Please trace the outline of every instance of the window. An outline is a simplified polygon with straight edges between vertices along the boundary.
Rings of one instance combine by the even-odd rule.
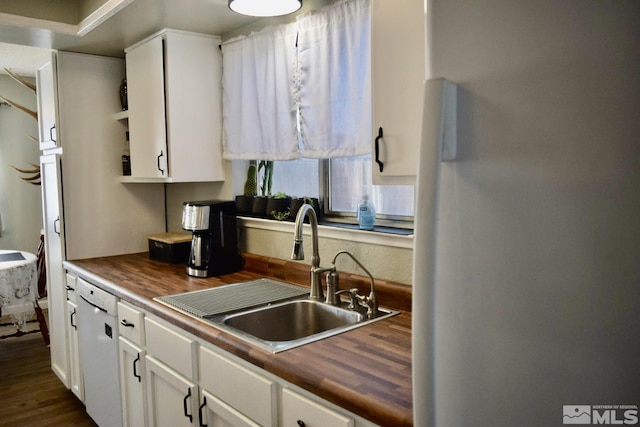
[[[329,169],[327,176],[328,180],[328,191],[325,195],[329,203],[329,213],[340,215],[355,215],[356,204],[364,193],[368,194],[375,207],[377,215],[382,218],[407,221],[412,220],[414,209],[414,186],[388,186],[372,185],[372,162],[370,154],[365,156],[338,158],[328,161]]]
[[[273,192],[282,192],[294,197],[317,197],[325,201],[325,213],[335,218],[350,218],[355,221],[356,205],[364,190],[369,196],[375,206],[378,218],[411,223],[414,210],[414,186],[379,186],[371,184],[371,155],[339,158],[327,160],[304,159],[292,161],[274,161],[273,186]]]
[[[297,17],[295,23],[267,29],[225,42],[223,46],[223,94],[223,108],[225,116],[225,159],[275,159],[272,178],[272,193],[282,192],[292,196],[319,197],[324,203],[324,213],[335,218],[355,220],[356,205],[365,192],[376,208],[378,225],[387,220],[412,221],[414,207],[412,186],[373,186],[371,167],[371,119],[370,2],[366,0],[352,0],[333,4]]]
[[[313,159],[302,159],[290,161],[275,161],[273,172],[273,191],[286,193],[288,195],[294,197],[320,197],[320,183],[319,179],[320,173],[319,168],[320,161]]]

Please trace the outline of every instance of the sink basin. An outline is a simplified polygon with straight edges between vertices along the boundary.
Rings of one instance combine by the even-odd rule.
[[[372,319],[360,312],[348,309],[344,306],[336,306],[309,299],[308,290],[294,285],[263,278],[219,287],[154,298],[154,300],[211,325],[252,344],[275,353],[293,348],[348,331],[394,315],[399,312],[380,309]]]
[[[394,315],[399,312],[380,309],[375,317],[370,319],[360,312],[312,300],[299,298],[224,315],[211,316],[208,320],[214,325],[235,336],[274,353],[280,352],[345,332]]]
[[[238,314],[230,315],[223,320],[224,324],[265,341],[281,342],[296,340],[337,328],[352,326],[364,320],[365,316],[361,313],[310,300],[296,300],[261,308]]]

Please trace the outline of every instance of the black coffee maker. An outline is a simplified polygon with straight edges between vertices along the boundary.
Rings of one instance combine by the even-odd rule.
[[[190,254],[186,269],[188,275],[196,277],[205,277],[222,275],[238,271],[242,268],[242,258],[238,252],[235,201],[228,201],[208,200],[208,201],[183,202],[182,228],[193,232]]]

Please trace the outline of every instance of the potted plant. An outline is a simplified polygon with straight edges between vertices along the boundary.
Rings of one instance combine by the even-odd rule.
[[[289,218],[291,221],[295,221],[298,212],[301,207],[305,204],[311,205],[314,209],[319,220],[322,218],[324,213],[322,207],[319,202],[319,199],[306,196],[302,197],[296,198],[291,198],[290,209],[290,213]],[[309,217],[305,218],[305,222],[308,223],[308,218]]]
[[[260,195],[254,197],[253,199],[252,214],[259,216],[263,216],[268,215],[267,204],[268,198],[271,194],[273,170],[273,161],[258,161],[257,174],[263,173],[261,177],[262,181],[260,185]]]
[[[236,196],[236,209],[237,213],[250,213],[252,210],[253,200],[257,193],[257,172],[256,165],[250,164],[247,172],[247,176],[244,187],[243,195]]]
[[[278,192],[275,196],[268,198],[266,210],[269,216],[270,217],[279,220],[286,220],[290,215],[290,211],[291,197],[282,192]]]

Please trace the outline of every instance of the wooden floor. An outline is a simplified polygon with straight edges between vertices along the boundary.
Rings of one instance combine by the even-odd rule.
[[[27,426],[31,427],[50,426],[97,426],[86,413],[83,404],[68,390],[64,386],[52,371],[50,365],[49,348],[45,346],[41,334],[31,334],[18,338],[12,338],[0,340],[0,426]]]

